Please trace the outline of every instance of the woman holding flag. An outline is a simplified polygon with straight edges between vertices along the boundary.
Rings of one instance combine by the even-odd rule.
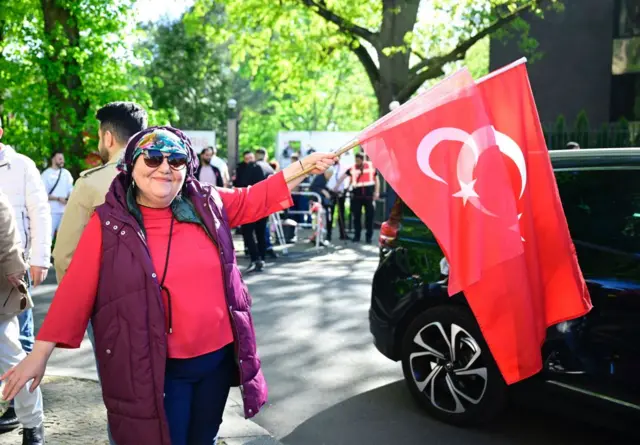
[[[152,127],[133,136],[127,146],[119,174],[112,184],[105,203],[96,210],[84,232],[68,271],[58,289],[31,354],[3,376],[5,398],[12,399],[28,381],[33,379],[32,390],[40,384],[49,358],[55,347],[78,348],[90,318],[95,334],[97,360],[110,429],[115,442],[120,445],[148,443],[164,445],[215,444],[229,390],[232,385],[241,385],[246,418],[254,416],[266,401],[267,390],[256,349],[255,335],[249,311],[251,300],[236,263],[231,232],[232,227],[253,222],[292,205],[290,190],[305,178],[284,180],[307,170],[320,175],[334,163],[335,155],[323,153],[312,154],[251,188],[219,189],[196,181],[197,157],[188,138],[179,130],[169,127]]]

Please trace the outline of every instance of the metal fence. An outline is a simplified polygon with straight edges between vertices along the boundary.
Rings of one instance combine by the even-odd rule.
[[[635,147],[640,146],[640,124],[635,123],[621,123],[605,125],[598,130],[568,131],[558,130],[552,127],[547,127],[543,129],[547,147],[551,150],[565,149],[570,141],[578,143],[581,148],[616,148]]]
[[[322,241],[323,234],[324,214],[324,209],[321,205],[317,212],[310,211],[312,209],[304,210],[287,210],[287,213],[291,215],[309,215],[309,222],[299,222],[297,226],[301,227],[312,228],[316,233],[315,240],[316,248],[319,248]],[[322,202],[321,197],[318,193],[307,191],[292,191],[291,196],[305,196],[310,198],[314,198],[317,202]],[[314,213],[317,215],[314,223]]]

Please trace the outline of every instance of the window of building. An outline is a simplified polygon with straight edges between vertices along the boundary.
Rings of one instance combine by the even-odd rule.
[[[617,39],[628,38],[640,36],[640,0],[617,0],[615,6],[614,38]]]
[[[615,75],[630,73],[640,72],[640,0],[617,0],[615,5],[614,24],[613,56],[612,63],[612,73]]]

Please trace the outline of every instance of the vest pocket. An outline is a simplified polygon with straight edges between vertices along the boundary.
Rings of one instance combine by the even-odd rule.
[[[94,331],[96,335],[96,352],[99,376],[106,405],[109,405],[111,401],[120,401],[124,400],[131,401],[135,400],[136,396],[134,389],[130,353],[128,326],[126,321],[114,311],[113,316],[109,317],[108,326],[103,330],[94,325]]]

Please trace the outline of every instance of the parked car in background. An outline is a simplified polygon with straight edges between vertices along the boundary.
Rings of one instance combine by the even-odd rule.
[[[570,402],[601,420],[607,417],[623,423],[640,419],[640,149],[594,149],[590,150],[563,150],[550,152],[560,195],[581,268],[589,288],[594,307],[587,316],[548,328],[546,341],[542,347],[543,369],[538,375],[510,387],[505,384],[463,293],[449,297],[447,291],[448,265],[431,231],[400,201],[396,202],[390,220],[400,224],[385,225],[381,232],[379,265],[373,280],[370,314],[370,327],[377,349],[391,360],[401,361],[405,379],[410,391],[421,407],[434,417],[455,425],[477,425],[490,421],[503,410],[512,393],[553,409]]]

